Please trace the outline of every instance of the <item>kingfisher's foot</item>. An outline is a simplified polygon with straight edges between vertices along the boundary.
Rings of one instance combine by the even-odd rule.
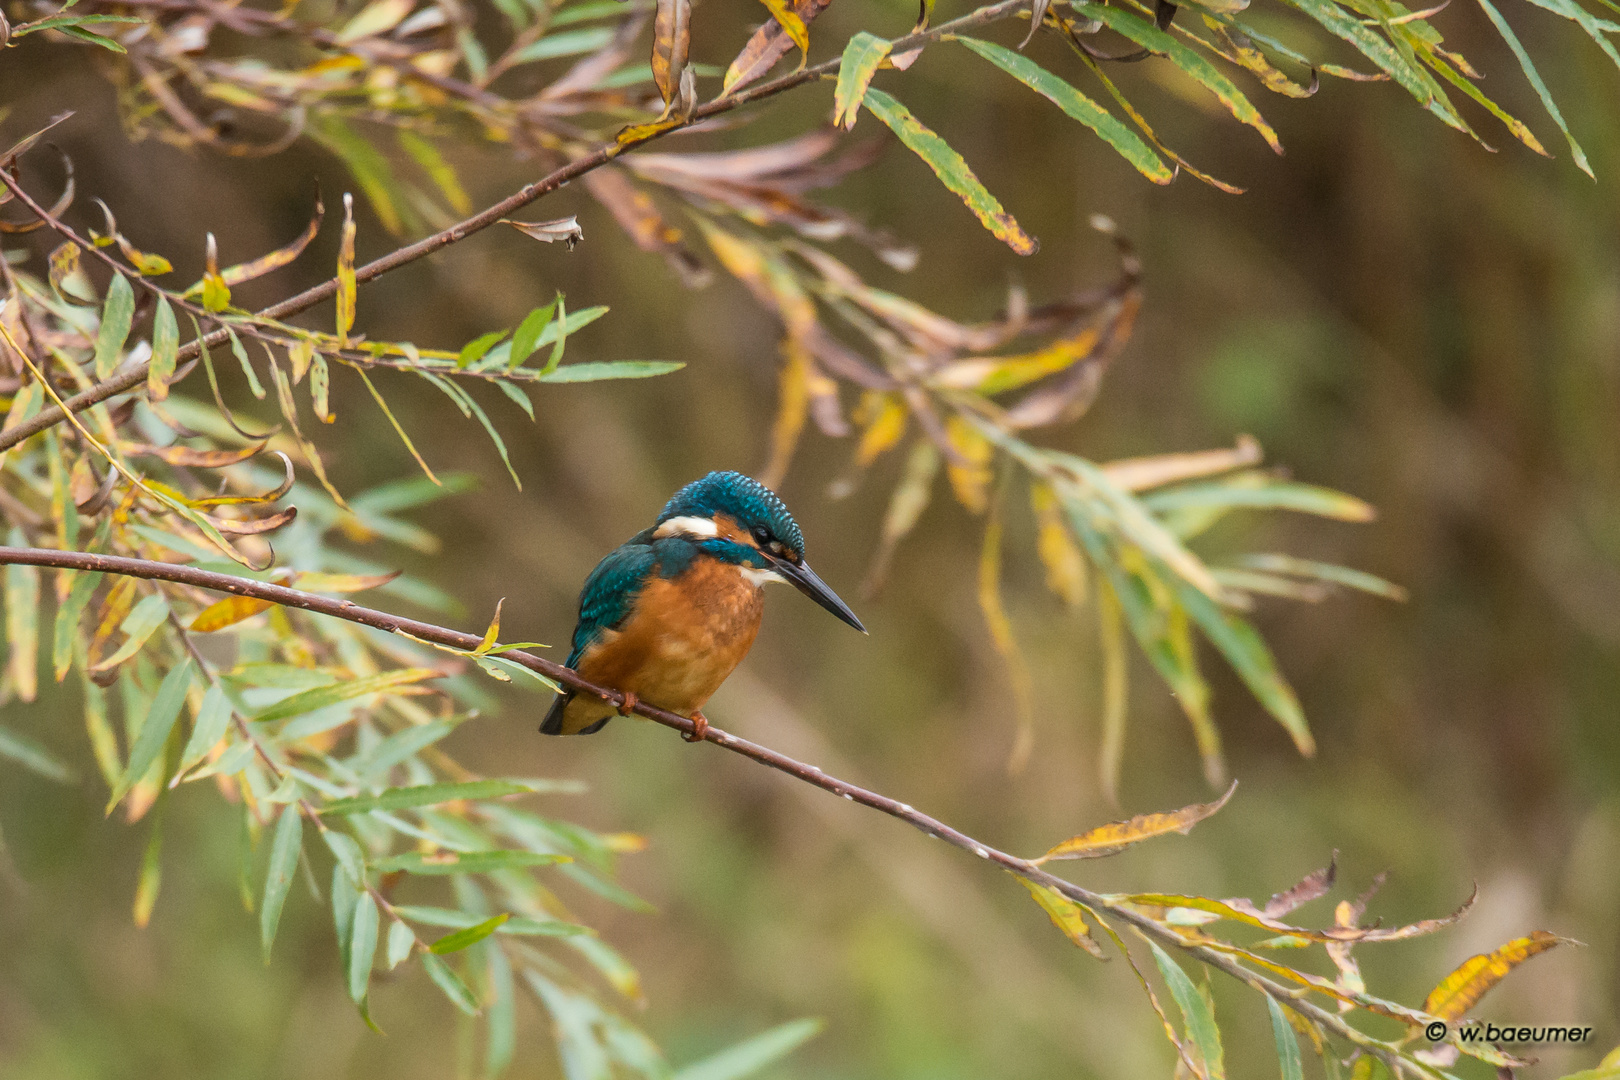
[[[704,741],[709,729],[709,723],[700,711],[694,711],[690,718],[694,724],[691,733],[683,733],[682,737],[685,741],[692,742]]]
[[[639,703],[639,698],[634,692],[623,692],[622,697],[622,703],[617,706],[616,710],[619,716],[629,716]]]

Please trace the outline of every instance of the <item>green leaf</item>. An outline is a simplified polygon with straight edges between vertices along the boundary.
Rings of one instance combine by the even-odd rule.
[[[147,377],[148,395],[160,401],[167,397],[169,380],[173,377],[176,366],[178,343],[178,327],[173,310],[167,298],[160,296],[155,309],[152,338],[152,355]]]
[[[1592,15],[1572,0],[1529,0],[1534,4],[1574,22],[1591,37],[1616,65],[1620,67],[1620,54],[1606,36],[1612,24],[1608,24]]]
[[[53,639],[53,663],[55,679],[60,683],[72,667],[77,626],[84,610],[102,577],[99,573],[80,571],[75,573],[67,599],[57,608]]]
[[[107,297],[103,306],[95,351],[95,370],[98,379],[105,379],[116,368],[131,327],[135,300],[132,288],[127,278],[122,273],[113,273]]]
[[[906,146],[923,159],[947,188],[957,194],[988,230],[1020,255],[1032,255],[1038,250],[1038,242],[1027,234],[984,187],[962,157],[935,133],[920,122],[898,100],[875,88],[869,88],[865,96],[865,105],[895,133]]]
[[[330,899],[339,954],[340,968],[347,975],[351,966],[354,918],[361,894],[359,887],[340,862],[334,865]]]
[[[432,980],[458,1008],[468,1015],[476,1016],[480,1010],[478,1001],[466,984],[444,960],[430,952],[423,952],[422,957],[423,965]]]
[[[967,37],[957,37],[958,41],[1057,105],[1069,116],[1092,130],[1151,181],[1157,184],[1170,184],[1175,175],[1152,148],[1127,126],[1064,80],[1041,67],[1021,54],[994,43]]]
[[[1313,756],[1315,744],[1297,697],[1278,667],[1271,651],[1256,629],[1245,620],[1222,609],[1202,592],[1182,582],[1176,582],[1178,598],[1206,636],[1222,654],[1259,701],[1287,730],[1302,756]]]
[[[137,927],[143,928],[148,925],[158,895],[161,882],[162,812],[162,800],[157,811],[152,816],[152,829],[144,853],[133,906],[133,921]]]
[[[0,757],[7,758],[44,777],[62,783],[70,783],[75,778],[72,770],[53,756],[42,746],[30,738],[0,726]]]
[[[113,790],[107,808],[109,814],[123,798],[146,774],[161,753],[178,718],[191,683],[193,663],[189,657],[168,673],[159,688],[132,744],[126,769]]]
[[[413,922],[454,929],[463,929],[477,925],[481,920],[478,916],[465,911],[427,906],[395,905],[394,912]],[[524,936],[567,937],[592,933],[584,926],[558,919],[536,919],[513,917],[499,927],[499,932],[506,935]]]
[[[1296,558],[1279,554],[1250,554],[1236,559],[1238,565],[1257,570],[1309,578],[1340,585],[1403,602],[1407,597],[1406,589],[1373,574],[1333,564]]]
[[[850,39],[842,55],[835,90],[834,125],[852,129],[872,79],[884,58],[888,56],[893,43],[862,30]]]
[[[54,28],[65,35],[96,45],[117,53],[123,54],[128,51],[119,43],[109,38],[86,31],[77,26],[71,25],[62,25]]]
[[[542,371],[542,375],[548,375],[556,371],[563,357],[568,333],[568,322],[564,296],[560,291],[556,297],[557,313],[555,339],[548,361]]]
[[[434,805],[457,800],[483,800],[543,790],[543,786],[521,781],[495,780],[482,780],[467,782],[451,782],[390,789],[376,795],[361,795],[333,800],[319,809],[323,816],[330,816],[361,813],[377,810],[390,811],[412,807]]]
[[[358,777],[368,780],[379,775],[448,735],[459,725],[458,721],[442,720],[407,728],[391,735],[373,748],[363,757],[350,763]]]
[[[1408,63],[1394,46],[1332,0],[1286,0],[1293,6],[1304,12],[1331,32],[1348,42],[1407,90],[1426,107],[1432,103],[1433,91],[1421,72]]]
[[[488,850],[490,851],[454,852],[446,851],[434,854],[412,852],[374,860],[371,865],[379,872],[403,871],[420,875],[440,875],[489,872],[571,862],[571,856],[512,850]]]
[[[351,880],[354,887],[363,888],[366,884],[365,861],[364,853],[358,842],[351,836],[334,828],[321,829],[320,834],[335,858],[337,865]]]
[[[120,629],[126,636],[126,640],[115,653],[93,666],[90,670],[98,672],[109,670],[129,659],[141,648],[168,616],[169,609],[163,595],[153,594],[144,598],[125,618],[120,625]]]
[[[365,1000],[379,938],[379,912],[375,899],[368,893],[362,893],[357,903],[352,923],[352,934],[348,967],[348,987],[351,999],[358,1003]]]
[[[1206,58],[1142,17],[1119,8],[1089,3],[1075,7],[1082,15],[1101,20],[1112,29],[1147,49],[1167,55],[1178,68],[1212,92],[1238,120],[1258,131],[1276,153],[1281,154],[1283,150],[1276,133],[1242,92]]]
[[[444,955],[465,949],[488,937],[511,918],[510,913],[502,913],[471,926],[448,934],[434,942],[429,948],[430,952],[436,955]]]
[[[145,21],[138,17],[111,15],[64,15],[60,13],[16,28],[12,32],[12,37],[20,37],[33,32],[51,29],[62,30],[67,27],[113,23],[122,24],[140,23]]]
[[[612,42],[614,29],[605,27],[584,29],[549,34],[518,51],[510,62],[515,64],[595,52]]]
[[[1513,30],[1490,0],[1479,0],[1480,5],[1492,22],[1517,59],[1527,79],[1537,93],[1545,109],[1566,138],[1575,164],[1590,177],[1596,178],[1582,148],[1571,132],[1559,108],[1526,51]]]
[[[471,202],[452,165],[444,157],[433,143],[409,130],[401,128],[397,134],[398,141],[436,185],[450,207],[463,215],[471,211]]]
[[[300,715],[356,698],[431,679],[442,677],[443,673],[432,669],[414,668],[393,671],[378,675],[319,687],[301,692],[268,706],[250,718],[257,723],[267,723]]]
[[[674,1074],[671,1080],[743,1080],[785,1057],[822,1030],[824,1022],[818,1019],[801,1019],[786,1023],[736,1044],[711,1056],[680,1068]]]
[[[250,391],[256,399],[263,400],[266,396],[266,391],[260,381],[243,344],[233,328],[227,325],[226,329],[232,353],[239,362],[249,386]]]
[[[681,369],[686,365],[680,362],[660,361],[615,361],[611,362],[588,362],[572,364],[554,369],[539,376],[537,381],[548,383],[563,383],[586,382],[610,379],[643,378],[667,374]]]
[[[392,971],[409,956],[416,942],[415,934],[408,925],[401,921],[395,919],[390,926],[387,940],[385,960],[388,970]]]
[[[261,910],[261,942],[265,963],[269,962],[273,943],[286,897],[298,862],[302,844],[302,822],[298,804],[288,804],[281,812],[273,837]]]
[[[485,1059],[485,1077],[494,1080],[504,1072],[514,1058],[516,1049],[516,988],[511,965],[504,951],[490,948],[486,955],[487,974],[490,991],[487,1019],[488,1026]]]
[[[1267,995],[1266,999],[1279,1061],[1282,1080],[1304,1080],[1304,1076],[1301,1055],[1295,1034],[1281,1007],[1275,999]]]
[[[555,299],[550,304],[532,310],[525,318],[513,334],[506,365],[509,370],[521,365],[535,352],[541,335],[554,318],[559,300]]]
[[[459,352],[456,364],[458,368],[464,369],[478,362],[499,342],[507,336],[507,330],[497,330],[480,336],[467,343]]]
[[[536,420],[532,401],[525,390],[506,380],[498,380],[494,383],[500,390],[524,411],[532,422]],[[609,0],[609,2],[617,3],[621,0]]]
[[[177,774],[183,774],[202,760],[224,736],[231,718],[232,707],[222,687],[215,685],[207,689],[192,729],[192,733],[183,751]]]
[[[1292,482],[1274,482],[1255,487],[1226,483],[1193,484],[1153,493],[1141,498],[1141,502],[1157,513],[1200,507],[1286,509],[1344,521],[1363,522],[1371,520],[1377,515],[1375,509],[1364,501],[1344,493],[1318,486]]]
[[[1221,1080],[1225,1076],[1221,1038],[1211,1006],[1178,963],[1174,960],[1156,943],[1149,939],[1154,958],[1182,1014],[1188,1033],[1200,1055],[1210,1080]]]

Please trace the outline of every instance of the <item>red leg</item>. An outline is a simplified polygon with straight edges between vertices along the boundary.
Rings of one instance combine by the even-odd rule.
[[[683,733],[682,737],[685,741],[692,742],[705,741],[709,728],[709,723],[700,711],[694,711],[690,718],[693,723],[693,730],[689,733]]]
[[[622,695],[622,703],[617,706],[617,713],[621,716],[629,716],[639,703],[639,698],[635,693],[626,691]]]

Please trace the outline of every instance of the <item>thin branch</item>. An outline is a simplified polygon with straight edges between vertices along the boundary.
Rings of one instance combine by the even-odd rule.
[[[837,73],[841,63],[841,56],[731,94],[725,94],[696,108],[691,115],[669,124],[647,123],[622,133],[620,137],[569,163],[461,222],[355,269],[355,281],[363,284],[469,237],[630,150],[739,107]],[[957,32],[1014,15],[1028,8],[1028,0],[1002,0],[938,27],[895,39],[890,46],[894,53],[916,48]],[[136,388],[145,380],[146,364],[130,366],[66,401],[66,410],[78,412],[115,395]],[[337,294],[340,279],[334,277],[256,313],[258,319],[283,319],[306,310]],[[0,436],[0,453],[64,419],[65,411],[54,405]],[[0,170],[0,181],[40,219],[50,221],[48,213],[4,170]],[[195,340],[180,348],[177,362],[184,363],[198,356],[201,345]],[[199,340],[210,347],[228,340],[223,327]]]
[[[1082,905],[1109,913],[1155,939],[1228,974],[1312,1020],[1356,1046],[1387,1059],[1393,1051],[1390,1044],[1366,1035],[1332,1012],[1302,998],[1300,992],[1269,981],[1219,951],[1186,939],[1173,929],[1135,909],[1122,897],[1097,893],[1049,873],[1028,860],[1000,851],[902,802],[827,774],[823,770],[710,725],[701,739],[842,797],[888,814],[936,838],[993,863],[1019,877],[1047,887]],[[41,548],[0,547],[0,565],[27,565],[107,573],[168,582],[259,599],[344,620],[466,652],[480,648],[482,637],[286,587],[181,565],[125,557]],[[624,694],[586,680],[567,667],[519,649],[502,650],[497,646],[493,653],[564,685],[623,706]],[[629,710],[687,735],[695,732],[694,721],[637,700]]]

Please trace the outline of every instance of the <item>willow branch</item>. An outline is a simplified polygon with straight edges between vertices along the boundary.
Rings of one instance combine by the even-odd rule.
[[[710,725],[701,739],[821,789],[894,817],[921,831],[997,865],[1020,878],[1053,889],[1069,899],[1127,922],[1144,934],[1228,974],[1364,1050],[1386,1058],[1394,1052],[1389,1044],[1362,1033],[1336,1014],[1300,997],[1303,992],[1269,981],[1218,950],[1187,940],[1174,930],[1131,906],[1123,897],[1097,893],[1047,872],[1031,861],[1003,852],[899,801],[828,774],[821,769]],[[0,565],[24,565],[105,573],[168,582],[264,600],[470,653],[482,646],[482,637],[292,588],[176,564],[125,557],[41,548],[0,547]],[[520,649],[502,650],[498,645],[490,652],[565,686],[625,707],[627,697],[617,690],[588,681],[569,668]],[[690,736],[696,731],[693,720],[634,699],[627,710]]]
[[[356,269],[355,282],[363,284],[461,241],[633,149],[742,106],[835,74],[842,63],[839,57],[709,101],[671,124],[646,124],[596,148],[476,214],[444,230],[397,249]],[[901,52],[939,40],[945,36],[1027,11],[1029,0],[1002,0],[938,27],[894,39],[891,51]],[[79,412],[120,393],[137,388],[145,380],[148,364],[129,366],[65,402],[66,411]],[[340,281],[336,276],[256,313],[256,319],[283,319],[304,311],[336,295]],[[64,409],[54,405],[0,436],[0,453],[65,419]],[[180,348],[176,362],[183,364],[199,355],[201,347],[223,344],[229,335],[222,327]],[[0,170],[0,181],[41,220],[51,221],[50,215],[4,170]]]

